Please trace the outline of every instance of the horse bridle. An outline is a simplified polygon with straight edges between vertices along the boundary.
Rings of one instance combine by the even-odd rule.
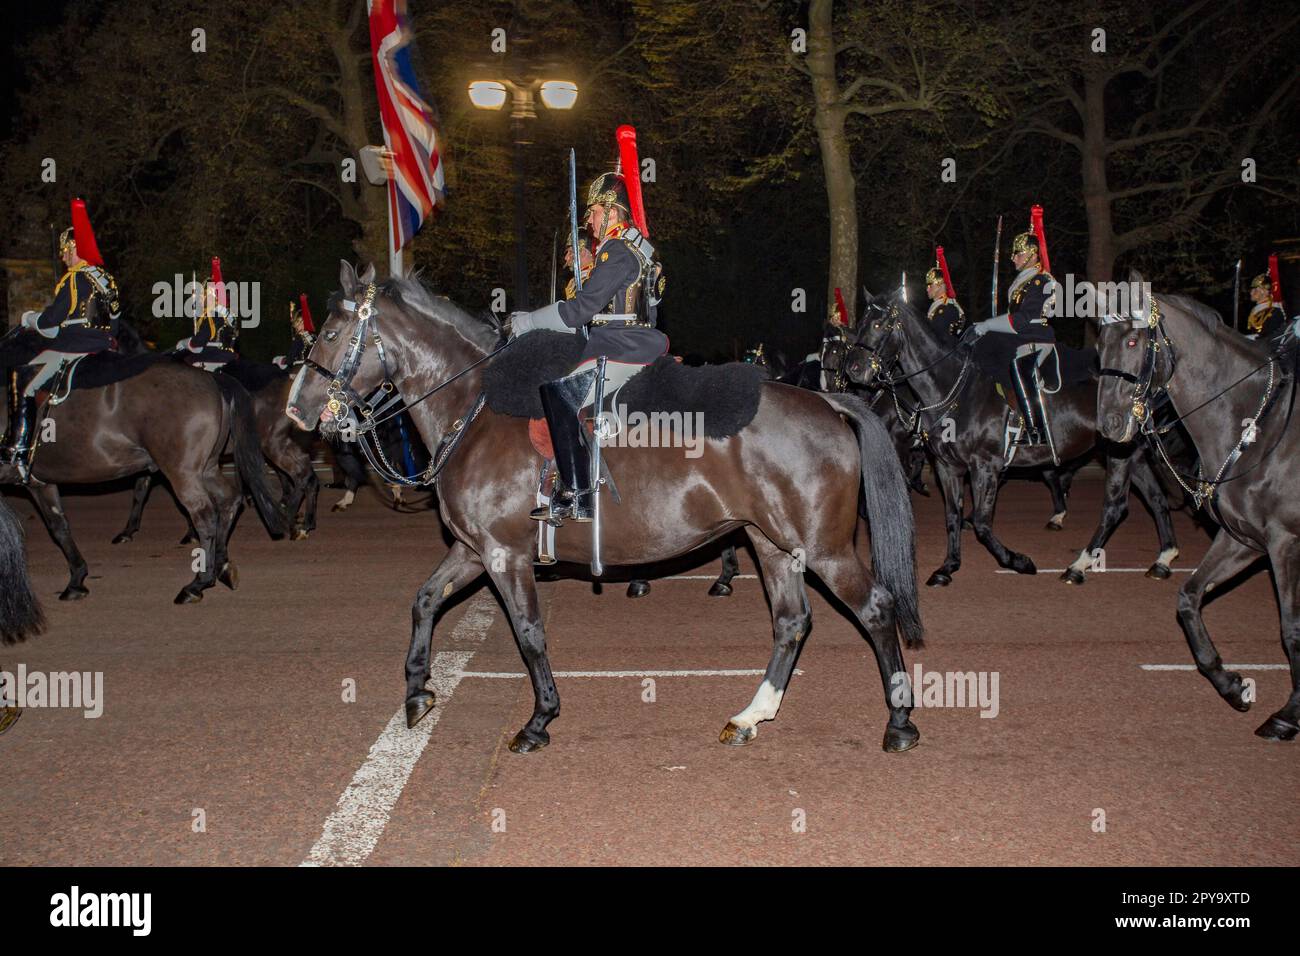
[[[1146,434],[1155,432],[1153,425],[1154,418],[1149,404],[1153,393],[1164,390],[1176,367],[1176,354],[1160,320],[1161,314],[1157,300],[1153,298],[1151,302],[1151,313],[1147,323],[1149,331],[1146,350],[1141,367],[1136,375],[1121,369],[1101,367],[1098,374],[1102,377],[1115,377],[1134,385],[1134,393],[1129,410],[1129,421],[1136,423],[1139,433]],[[1155,385],[1156,367],[1162,348],[1168,352],[1170,368],[1164,384]]]
[[[344,423],[355,414],[357,441],[372,467],[387,481],[408,486],[423,486],[432,484],[464,434],[465,427],[477,417],[485,402],[484,394],[479,395],[468,413],[453,423],[451,433],[442,440],[439,451],[431,457],[428,467],[418,475],[402,475],[387,459],[377,435],[371,434],[374,453],[365,440],[367,433],[373,433],[377,426],[398,416],[403,411],[421,403],[513,344],[513,340],[506,342],[437,385],[416,400],[407,404],[393,380],[382,337],[374,321],[378,313],[374,302],[377,292],[377,283],[369,282],[359,304],[345,299],[339,307],[357,317],[357,326],[341,366],[333,372],[312,359],[309,351],[303,362],[303,367],[327,379],[326,406],[337,423]],[[369,342],[373,342],[383,373],[383,380],[367,398],[358,393],[352,384]]]

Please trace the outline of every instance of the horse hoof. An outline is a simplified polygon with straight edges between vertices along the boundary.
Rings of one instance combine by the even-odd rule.
[[[337,503],[331,507],[331,512],[340,513],[346,511],[347,507]]]
[[[935,571],[927,581],[927,586],[932,587],[946,587],[952,583],[952,579],[951,575],[941,571]]]
[[[1083,585],[1086,579],[1084,574],[1076,568],[1070,567],[1065,570],[1060,576],[1060,580],[1071,585]]]
[[[924,497],[930,497],[929,489],[926,483],[919,481],[914,481],[910,483],[911,489],[916,493]]]
[[[1213,675],[1210,676],[1211,681],[1227,703],[1239,712],[1245,713],[1251,709],[1251,702],[1244,699],[1244,682],[1237,672],[1219,671],[1222,676],[1221,680],[1215,680]]]
[[[232,562],[227,561],[223,566],[221,571],[218,576],[218,580],[232,591],[237,590],[238,586],[238,573],[237,568]]]
[[[198,542],[198,537],[192,533],[190,533],[180,539],[179,544],[182,545],[190,544]]]
[[[310,534],[305,528],[296,528],[291,535],[291,540],[306,540]]]
[[[902,753],[914,748],[919,742],[920,732],[910,720],[904,727],[887,726],[882,745],[884,751],[890,753]]]
[[[1036,566],[1030,558],[1024,555],[1014,555],[1009,563],[1009,567],[1017,573],[1025,575],[1036,575],[1037,571]]]
[[[645,581],[633,581],[628,584],[627,595],[630,598],[638,598],[643,597],[650,593],[651,588],[649,583]]]
[[[708,596],[715,597],[724,597],[731,596],[733,589],[731,585],[718,581],[711,586],[708,592]]]
[[[76,601],[81,600],[88,596],[89,592],[87,588],[80,586],[70,585],[59,595],[59,600],[64,601]]]
[[[409,698],[405,703],[405,709],[406,721],[408,729],[414,728],[433,708],[435,703],[435,697],[432,692],[424,691]]]
[[[1255,735],[1267,740],[1280,741],[1292,741],[1300,731],[1300,726],[1285,719],[1277,714],[1273,714],[1260,727],[1255,730]]]
[[[963,529],[973,529],[974,525],[972,519],[968,516],[962,518],[962,525]]]
[[[202,590],[194,590],[188,587],[180,591],[174,601],[176,605],[192,604],[200,602],[203,598]]]
[[[544,748],[549,744],[549,734],[544,731],[539,734],[529,732],[525,729],[516,734],[508,746],[511,751],[518,754],[525,754],[535,752]]]
[[[1158,562],[1150,567],[1145,575],[1146,577],[1159,580],[1165,580],[1170,578],[1172,574],[1171,568]]]
[[[1058,532],[1063,530],[1063,525],[1061,522],[1054,520],[1049,520],[1045,527],[1046,531],[1051,531]]]
[[[133,540],[133,534],[124,533],[120,533],[111,540],[114,545],[128,543]]]
[[[729,721],[719,736],[719,741],[725,745],[738,747],[747,745],[756,737],[757,731],[755,726],[741,727]]]
[[[5,733],[15,723],[22,713],[22,709],[15,706],[6,706],[0,709],[0,734]]]

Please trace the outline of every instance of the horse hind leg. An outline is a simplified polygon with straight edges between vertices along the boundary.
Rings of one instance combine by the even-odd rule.
[[[547,746],[550,741],[547,726],[560,714],[560,700],[551,670],[545,643],[545,635],[529,548],[506,549],[518,556],[501,569],[489,568],[489,574],[509,615],[516,641],[529,674],[535,697],[534,711],[530,719],[510,742],[509,749],[515,753],[530,753]],[[484,550],[490,550],[497,542],[484,542]]]
[[[1139,449],[1135,454],[1131,469],[1132,482],[1152,513],[1157,529],[1160,551],[1155,561],[1146,573],[1146,577],[1159,580],[1168,580],[1172,575],[1172,563],[1178,556],[1179,550],[1167,496],[1144,453]]]
[[[197,535],[198,547],[192,552],[195,577],[176,595],[175,604],[196,603],[202,599],[204,591],[214,586],[220,568],[217,563],[225,560],[224,543],[226,529],[221,526],[221,505],[223,498],[216,497],[206,488],[205,477],[187,474],[170,478],[176,496],[184,508]],[[214,487],[223,483],[218,473],[214,480]]]
[[[88,573],[88,567],[73,538],[57,486],[50,484],[29,486],[30,493],[40,513],[47,530],[67,560],[70,574],[69,582],[60,596],[60,601],[82,600],[89,592],[84,583]]]
[[[153,476],[151,472],[137,477],[133,489],[132,504],[126,525],[122,531],[111,540],[113,544],[129,543],[140,530],[143,510],[148,499],[152,483]]]
[[[844,554],[815,561],[811,566],[830,590],[853,614],[863,628],[875,654],[890,714],[882,745],[885,752],[904,752],[916,746],[921,735],[910,718],[912,707],[912,694],[894,616],[893,598],[885,589],[874,582],[870,573],[850,547]]]
[[[1053,505],[1053,512],[1046,525],[1046,530],[1053,531],[1061,531],[1067,514],[1066,494],[1061,472],[1054,468],[1044,469],[1043,476],[1051,494]]]
[[[462,542],[456,541],[442,561],[419,590],[412,606],[412,637],[406,661],[407,692],[405,702],[405,711],[408,729],[413,727],[433,709],[435,701],[434,693],[426,688],[430,673],[432,633],[436,616],[447,601],[456,593],[483,573],[483,565],[477,554]]]
[[[720,742],[734,746],[742,746],[752,741],[757,734],[757,724],[775,718],[792,675],[800,651],[811,626],[811,614],[801,570],[796,569],[792,557],[775,546],[760,533],[750,531],[750,538],[759,561],[763,580],[771,605],[774,639],[773,651],[760,686],[748,706],[729,720],[719,736]]]
[[[1292,538],[1282,554],[1273,556],[1273,565],[1279,597],[1282,643],[1288,657],[1292,691],[1286,704],[1267,719],[1254,733],[1261,738],[1276,741],[1291,741],[1300,733],[1300,548]]]
[[[741,572],[736,549],[734,545],[728,545],[721,554],[722,568],[719,576],[709,590],[708,595],[713,597],[730,596],[733,592],[731,581]]]
[[[229,482],[217,482],[212,485],[214,491],[213,498],[217,511],[217,534],[214,561],[217,580],[233,591],[238,589],[238,570],[229,557],[228,546],[236,522],[243,508],[244,499],[238,477]]]
[[[1002,567],[1010,569],[1020,574],[1037,574],[1036,567],[1028,556],[1007,548],[993,532],[992,522],[999,489],[998,470],[989,462],[972,470],[972,520],[976,537],[994,557]]]

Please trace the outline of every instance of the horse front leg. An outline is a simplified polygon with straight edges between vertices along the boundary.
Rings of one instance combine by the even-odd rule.
[[[73,538],[61,501],[57,486],[52,484],[27,486],[47,530],[64,555],[69,567],[70,581],[58,599],[66,601],[79,600],[87,596],[89,592],[84,583],[88,573],[88,567]]]
[[[1011,569],[1021,574],[1037,574],[1036,566],[1029,557],[1006,547],[995,535],[991,527],[999,489],[1000,465],[991,461],[985,461],[972,470],[972,521],[977,538],[995,558],[1002,567]]]
[[[1099,558],[1102,550],[1116,527],[1124,520],[1128,512],[1128,495],[1132,465],[1131,457],[1108,454],[1106,458],[1106,475],[1102,508],[1099,523],[1087,546],[1061,574],[1060,579],[1068,584],[1081,585],[1085,583],[1085,574]]]
[[[1046,530],[1053,531],[1061,531],[1067,512],[1066,494],[1060,471],[1054,468],[1046,468],[1043,472],[1043,477],[1052,497],[1053,512],[1046,525]]]
[[[927,579],[927,586],[934,587],[951,585],[952,576],[961,566],[961,536],[963,528],[963,502],[965,478],[963,471],[952,465],[936,462],[935,469],[936,478],[943,494],[945,505],[945,523],[947,532],[948,548],[944,563]]]
[[[708,591],[708,595],[714,597],[731,595],[733,590],[731,582],[740,572],[737,552],[734,545],[728,545],[721,554],[722,568],[720,575]]]
[[[442,561],[419,590],[412,606],[412,636],[405,667],[407,686],[405,710],[408,729],[412,728],[434,708],[435,695],[425,687],[430,675],[432,633],[436,616],[445,604],[453,595],[480,576],[484,569],[478,554],[461,541],[456,541]]]
[[[1156,524],[1160,550],[1156,560],[1146,573],[1146,577],[1165,581],[1172,576],[1172,562],[1177,558],[1179,551],[1168,499],[1144,450],[1138,449],[1134,453],[1131,469],[1132,482],[1149,508]]]
[[[150,492],[153,477],[152,473],[147,473],[138,477],[134,483],[131,509],[124,529],[112,539],[112,544],[119,544],[131,542],[135,534],[139,532],[141,526],[142,514]]]
[[[1271,716],[1255,731],[1256,735],[1268,740],[1291,741],[1300,733],[1300,548],[1294,538],[1289,537],[1270,552],[1279,598],[1282,643],[1288,658],[1292,685],[1292,691],[1286,704]]]
[[[509,749],[515,753],[531,753],[549,745],[550,739],[546,727],[560,714],[560,702],[547,655],[544,630],[534,575],[532,557],[528,548],[506,548],[488,542],[484,548],[501,547],[507,553],[515,556],[503,562],[493,564],[502,570],[489,566],[489,574],[510,618],[514,635],[533,687],[535,702],[533,716],[510,742]]]
[[[1178,597],[1178,616],[1198,669],[1230,705],[1242,713],[1250,709],[1250,702],[1243,699],[1243,682],[1239,674],[1226,670],[1205,626],[1201,611],[1206,593],[1243,570],[1259,557],[1259,553],[1239,543],[1224,531],[1220,530],[1197,569],[1180,589]]]

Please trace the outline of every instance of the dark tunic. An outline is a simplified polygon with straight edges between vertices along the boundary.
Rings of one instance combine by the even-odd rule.
[[[204,316],[199,319],[194,333],[189,342],[190,355],[184,356],[187,362],[198,364],[226,363],[238,357],[237,330],[220,316]]]
[[[1281,334],[1285,329],[1287,324],[1284,310],[1279,305],[1273,305],[1267,312],[1261,323],[1257,317],[1260,314],[1253,311],[1248,323],[1248,327],[1253,328],[1260,323],[1259,340],[1272,340]],[[1261,308],[1260,313],[1266,311]]]
[[[75,353],[93,353],[113,348],[120,316],[117,287],[111,275],[99,266],[83,266],[67,272],[56,287],[54,300],[36,319],[36,329],[42,335],[41,344],[45,350]],[[90,309],[92,297],[98,300],[96,309]],[[93,311],[95,324],[90,324]]]
[[[656,316],[653,309],[647,310],[647,324],[643,326],[626,326],[621,323],[601,324],[603,314],[637,314],[645,271],[644,260],[623,237],[610,237],[596,251],[594,264],[576,297],[557,303],[561,320],[571,328],[578,329],[589,325],[590,337],[581,355],[580,362],[604,355],[611,361],[633,364],[649,364],[668,351],[668,338],[654,327]]]
[[[931,306],[928,315],[935,330],[939,333],[941,337],[954,340],[959,337],[966,327],[966,319],[964,313],[953,299],[936,300]]]
[[[1055,281],[1048,273],[1038,272],[1009,291],[1009,317],[1016,334],[989,332],[979,339],[975,348],[975,357],[982,369],[1000,383],[1008,396],[1012,394],[1011,366],[1018,348],[1029,342],[1055,342],[1054,331],[1048,322],[1048,313],[1051,303],[1051,291]]]

